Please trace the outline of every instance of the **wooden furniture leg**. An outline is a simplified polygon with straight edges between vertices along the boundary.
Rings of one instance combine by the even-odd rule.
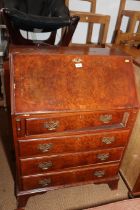
[[[116,190],[118,187],[119,176],[118,178],[117,176],[116,180],[111,180],[113,181],[108,182],[108,185],[111,190]]]
[[[24,210],[30,196],[31,195],[17,195],[17,209],[15,210]]]

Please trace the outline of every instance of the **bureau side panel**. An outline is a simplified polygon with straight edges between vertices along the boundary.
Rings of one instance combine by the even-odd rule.
[[[135,185],[135,191],[138,190],[135,184],[138,177],[140,173],[140,137],[139,139],[140,131],[140,111],[137,116],[137,119],[134,126],[133,131],[131,135],[129,143],[125,153],[121,167],[121,170],[122,174],[130,189],[133,190],[134,186]],[[138,96],[139,101],[140,99],[140,73],[139,68],[135,68],[136,85]],[[139,187],[139,192],[140,190],[140,185]]]

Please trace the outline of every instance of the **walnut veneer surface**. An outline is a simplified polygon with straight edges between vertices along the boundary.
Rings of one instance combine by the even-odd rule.
[[[118,173],[123,154],[136,118],[139,106],[137,99],[132,61],[130,57],[122,54],[118,51],[107,49],[96,49],[85,47],[79,47],[59,48],[55,47],[45,48],[39,48],[35,47],[31,48],[13,46],[10,53],[11,91],[11,110],[16,158],[17,168],[17,179],[16,183],[17,189],[16,195],[18,201],[18,205],[17,209],[24,209],[28,198],[33,195],[62,187],[90,183],[107,183],[111,189],[117,189],[118,179]]]

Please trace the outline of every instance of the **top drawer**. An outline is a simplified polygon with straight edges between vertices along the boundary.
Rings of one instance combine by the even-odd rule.
[[[94,129],[120,128],[125,127],[127,126],[129,118],[130,118],[130,114],[129,112],[119,111],[115,112],[111,111],[109,112],[99,112],[95,113],[91,112],[80,113],[68,113],[64,114],[62,113],[58,115],[54,114],[43,115],[43,117],[40,115],[36,115],[24,118],[16,118],[16,126],[17,134],[19,137],[32,135],[45,134],[60,132],[82,131]],[[132,123],[132,118],[131,121]]]

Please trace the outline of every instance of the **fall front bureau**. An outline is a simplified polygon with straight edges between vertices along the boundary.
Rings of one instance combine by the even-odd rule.
[[[11,110],[13,130],[17,169],[16,170],[17,175],[16,184],[17,189],[16,194],[18,205],[17,209],[24,209],[24,208],[29,197],[38,193],[46,192],[50,190],[68,186],[73,186],[90,183],[107,183],[111,189],[116,189],[119,180],[118,175],[120,164],[131,132],[136,118],[139,106],[136,93],[133,68],[131,58],[120,53],[120,52],[108,49],[99,49],[78,47],[76,48],[59,48],[55,47],[46,49],[40,48],[13,47],[10,54],[10,62]]]

